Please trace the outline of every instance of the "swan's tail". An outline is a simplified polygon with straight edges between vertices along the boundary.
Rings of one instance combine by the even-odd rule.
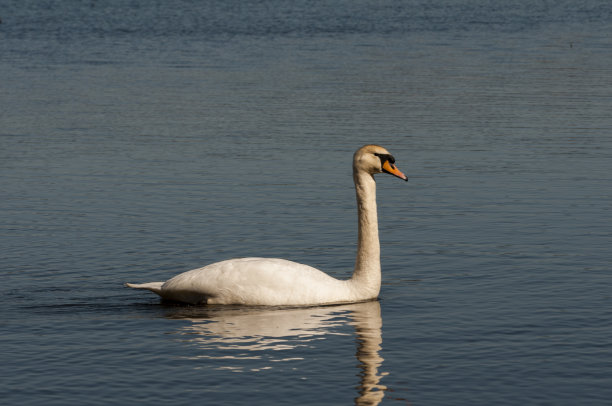
[[[140,284],[125,283],[124,286],[131,288],[138,289],[142,289],[149,290],[161,296],[161,288],[164,283],[165,282],[152,282],[148,283]]]

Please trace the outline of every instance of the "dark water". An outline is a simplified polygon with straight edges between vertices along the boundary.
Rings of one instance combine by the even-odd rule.
[[[1,334],[0,397],[13,405],[231,404],[604,405],[612,398],[612,252],[612,4],[607,1],[307,1],[0,1],[0,210]],[[356,225],[350,163],[353,150],[366,143],[386,145],[411,179],[408,185],[386,176],[378,180],[383,277],[380,303],[298,309],[170,306],[151,295],[122,288],[123,281],[165,280],[174,274],[222,259],[255,255],[287,258],[318,267],[337,277],[349,276],[354,260]]]

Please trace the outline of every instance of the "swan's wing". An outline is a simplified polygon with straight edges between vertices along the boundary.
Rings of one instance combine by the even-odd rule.
[[[201,302],[227,304],[275,305],[298,305],[337,302],[345,293],[345,282],[336,279],[310,266],[282,259],[268,258],[243,258],[223,261],[183,273],[167,281],[162,288],[162,296],[171,299],[196,303]]]

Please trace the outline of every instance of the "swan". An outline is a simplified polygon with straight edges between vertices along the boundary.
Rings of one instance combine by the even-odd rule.
[[[358,246],[355,266],[351,279],[339,280],[313,267],[283,259],[271,258],[243,258],[226,260],[182,273],[164,282],[154,282],[139,284],[125,283],[127,287],[152,291],[164,299],[192,304],[280,305],[303,306],[359,302],[376,299],[380,291],[381,279],[380,250],[376,201],[376,184],[373,175],[385,172],[406,181],[408,177],[396,167],[394,157],[383,147],[376,145],[365,145],[355,152],[353,158],[353,176],[356,192],[358,212]]]

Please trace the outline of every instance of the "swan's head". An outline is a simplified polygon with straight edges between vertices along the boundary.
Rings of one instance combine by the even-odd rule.
[[[395,166],[395,159],[386,149],[377,145],[366,145],[355,152],[353,160],[353,167],[356,172],[360,171],[368,173],[372,175],[384,172],[395,176],[408,182],[408,177]]]

